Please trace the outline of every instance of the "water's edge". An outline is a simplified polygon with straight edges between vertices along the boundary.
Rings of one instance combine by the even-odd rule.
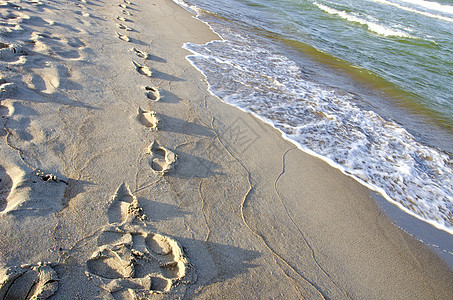
[[[222,99],[212,91],[209,81],[206,75],[190,58],[197,55],[188,55],[186,58],[193,66],[203,74],[208,84],[208,89],[211,94],[223,102],[233,106],[247,113],[251,114],[258,119],[270,125],[281,132],[283,138],[294,144],[302,151],[310,155],[318,158],[326,162],[331,166],[339,170],[344,174],[351,177],[361,184],[377,194],[373,197],[381,209],[393,220],[394,224],[424,243],[428,245],[448,263],[449,267],[453,270],[453,240],[450,238],[453,233],[453,229],[441,225],[431,220],[421,217],[392,199],[384,190],[369,183],[347,172],[344,167],[338,164],[329,158],[319,154],[298,143],[297,141],[292,139],[270,121],[254,113]],[[219,33],[214,30],[210,24],[197,17],[197,7],[189,7],[184,3],[177,0],[173,1],[193,14],[195,18],[208,25],[212,31],[219,35],[221,41],[225,41]],[[190,50],[184,44],[183,48]]]

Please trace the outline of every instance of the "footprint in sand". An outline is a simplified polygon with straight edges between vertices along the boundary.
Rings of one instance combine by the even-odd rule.
[[[26,55],[26,53],[25,49],[21,46],[17,44],[9,44],[1,42],[0,43],[0,60],[6,61],[10,61],[15,60],[19,57],[25,55]]]
[[[142,211],[141,207],[139,206],[138,199],[131,193],[127,184],[123,183],[117,190],[111,199],[108,204],[109,208],[108,211],[108,215],[109,223],[113,225],[133,224],[135,220],[136,221],[144,222],[146,218]]]
[[[123,30],[129,31],[133,31],[133,29],[120,23],[121,24],[116,25],[119,26],[117,27]]]
[[[152,170],[156,173],[164,175],[169,172],[174,166],[176,162],[177,156],[175,153],[161,146],[154,140],[148,148],[148,152],[152,157],[150,163]]]
[[[169,293],[181,283],[190,283],[193,270],[188,262],[180,245],[172,238],[149,231],[144,221],[146,217],[143,213],[136,198],[131,192],[127,184],[122,183],[109,203],[108,215],[110,224],[103,228],[98,238],[98,248],[87,262],[87,269],[86,274],[94,284],[112,293],[128,291],[134,297],[148,297],[154,294]]]
[[[46,299],[53,295],[58,290],[58,275],[47,263],[40,263],[36,265],[25,265],[20,267],[16,267],[8,269],[0,285],[0,300],[19,299]]]
[[[143,125],[152,129],[153,130],[157,130],[159,121],[154,111],[149,111],[143,110],[140,106],[138,109],[138,114],[137,118],[139,122]]]
[[[45,215],[57,212],[63,209],[62,199],[64,198],[65,191],[67,187],[67,181],[63,180],[51,174],[39,171],[32,173],[26,173],[20,170],[11,169],[7,171],[11,176],[12,182],[13,182],[11,190],[7,198],[6,207],[0,212],[0,216],[8,214],[12,214],[17,215],[21,214],[34,215]]]
[[[143,75],[150,77],[152,77],[152,71],[147,66],[143,65],[140,64],[135,61],[133,61],[133,64],[136,68],[137,72],[138,72]]]
[[[2,78],[0,80],[0,100],[11,97],[14,95],[17,90],[17,86],[13,83],[9,83],[7,82]]]
[[[128,22],[132,22],[130,20],[126,18],[121,16],[117,16],[117,18],[119,21]]]
[[[135,54],[139,57],[146,59],[150,58],[149,57],[149,54],[143,51],[139,50],[138,49],[134,47],[134,48],[131,49],[131,51],[135,52]]]
[[[123,40],[127,42],[130,42],[130,38],[126,35],[121,34],[117,32],[115,33],[118,35],[119,39]]]
[[[0,212],[1,212],[6,208],[8,195],[9,195],[13,185],[13,182],[10,176],[6,171],[4,167],[0,165]]]
[[[157,102],[158,101],[161,99],[160,92],[157,87],[153,87],[146,86],[144,87],[145,91],[145,94],[149,99]]]

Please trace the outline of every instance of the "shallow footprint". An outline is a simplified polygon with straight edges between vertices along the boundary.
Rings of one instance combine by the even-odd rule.
[[[133,61],[133,63],[136,68],[137,72],[138,72],[143,75],[150,77],[152,77],[152,71],[146,66],[142,65],[135,61]]]
[[[0,300],[17,299],[46,299],[53,295],[58,290],[58,275],[50,266],[44,263],[39,264],[12,268],[7,271],[6,278],[0,283]]]
[[[137,118],[138,120],[141,124],[154,130],[157,130],[159,121],[154,111],[146,111],[139,107],[138,110],[138,114]]]
[[[118,35],[119,39],[129,42],[130,42],[130,38],[126,35],[121,34],[117,32],[115,33]]]
[[[151,168],[155,172],[163,175],[167,173],[173,168],[176,161],[177,157],[175,153],[161,146],[154,140],[153,143],[148,147],[148,151],[152,156],[150,164]]]

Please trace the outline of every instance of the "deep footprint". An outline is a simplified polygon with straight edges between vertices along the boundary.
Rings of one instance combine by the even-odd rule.
[[[169,293],[181,283],[189,284],[192,280],[193,269],[187,260],[181,247],[176,240],[164,235],[150,232],[143,221],[146,217],[138,203],[137,198],[131,193],[127,184],[122,183],[112,198],[108,212],[110,224],[104,227],[98,237],[99,248],[86,263],[86,275],[96,285],[111,293],[124,291],[128,291],[133,297],[146,298],[154,294]]]
[[[149,99],[157,102],[158,101],[161,99],[160,91],[156,87],[152,87],[146,86],[145,88],[144,86],[145,92],[145,94]]]
[[[25,266],[9,269],[7,273],[7,277],[0,285],[0,300],[19,299],[46,299],[53,295],[58,290],[58,275],[51,267],[46,264],[41,263],[41,264],[30,266]]]
[[[156,115],[157,114],[153,111],[149,111],[143,110],[140,106],[138,109],[138,114],[137,118],[140,123],[145,126],[154,130],[158,129],[159,120]]]
[[[152,141],[154,142],[148,147],[148,152],[152,156],[150,164],[153,171],[163,175],[169,172],[173,168],[176,161],[177,157],[175,153],[161,146],[156,141]]]
[[[98,249],[87,262],[87,268],[86,275],[98,286],[112,293],[122,290],[131,289],[140,294],[146,294],[165,293],[169,292],[183,280],[188,284],[191,280],[191,271],[193,271],[186,258],[180,245],[174,240],[166,236],[150,232],[145,229],[140,229],[136,226],[126,229],[124,229],[129,226],[106,226],[101,236],[105,237],[107,233],[111,234],[128,236],[132,236],[132,243],[127,237],[125,242],[121,242],[114,244],[101,245]],[[115,238],[116,241],[125,240]]]

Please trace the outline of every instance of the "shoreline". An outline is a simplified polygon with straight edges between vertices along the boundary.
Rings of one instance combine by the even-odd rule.
[[[445,298],[453,293],[453,277],[451,271],[430,249],[395,226],[380,210],[366,188],[326,163],[299,150],[271,126],[211,95],[202,74],[185,59],[189,52],[182,48],[183,42],[204,43],[216,37],[209,28],[171,0],[163,0],[104,3],[95,0],[86,2],[70,1],[65,4],[40,4],[22,3],[23,9],[10,8],[12,14],[22,14],[25,31],[14,32],[28,53],[0,62],[10,68],[3,72],[6,81],[16,84],[17,90],[1,100],[5,132],[0,147],[1,180],[10,191],[0,216],[1,237],[0,242],[0,281],[11,286],[0,285],[0,293],[29,293],[16,285],[6,270],[11,267],[19,274],[47,274],[58,277],[58,288],[54,280],[40,281],[42,293],[53,291],[53,299],[92,298],[133,299],[133,295],[152,299],[197,298],[333,298],[337,299],[358,298]],[[57,176],[48,181],[34,174],[34,168]],[[161,100],[152,100],[151,86],[159,88]],[[24,43],[30,37],[36,37],[33,43]],[[67,16],[63,22],[59,18],[63,12]]]
[[[423,158],[418,159],[419,152],[427,152],[432,153],[431,160],[425,159],[428,164],[425,168],[431,170],[431,168],[443,174],[442,167],[447,168],[450,154],[447,150],[443,150],[439,148],[439,144],[431,139],[428,143],[426,139],[426,134],[431,134],[435,127],[424,128],[423,132],[413,132],[414,127],[409,126],[409,129],[399,123],[402,119],[395,119],[394,116],[401,115],[402,111],[393,106],[392,113],[386,113],[382,114],[384,111],[375,107],[371,107],[369,102],[377,101],[378,103],[382,102],[391,101],[388,99],[384,99],[376,94],[376,91],[368,90],[364,87],[357,87],[357,83],[351,78],[338,78],[342,75],[336,74],[337,70],[332,69],[329,75],[331,81],[339,81],[334,83],[328,82],[326,74],[322,75],[327,82],[338,88],[340,93],[347,91],[352,95],[361,95],[353,99],[348,99],[344,105],[348,105],[348,100],[366,115],[358,116],[369,122],[378,122],[382,121],[392,125],[390,130],[386,124],[382,124],[382,127],[372,128],[367,127],[365,131],[374,131],[377,133],[371,134],[364,133],[369,140],[378,140],[384,144],[389,143],[391,144],[395,141],[387,139],[392,133],[397,135],[401,132],[402,139],[398,139],[396,143],[400,143],[411,146],[410,150],[398,149],[404,153],[399,156],[398,151],[390,147],[385,148],[392,153],[386,153],[391,159],[402,160],[405,168],[409,168],[415,175],[406,177],[404,172],[399,172],[396,164],[388,164],[388,158],[381,152],[385,151],[379,147],[377,142],[367,144],[367,140],[356,143],[357,148],[367,148],[369,152],[365,150],[363,152],[359,151],[357,160],[345,158],[344,155],[335,156],[335,150],[328,147],[323,148],[321,143],[325,143],[329,144],[329,139],[321,136],[319,144],[315,143],[311,144],[300,141],[297,139],[306,138],[312,138],[317,139],[309,134],[297,134],[298,128],[306,126],[316,132],[318,126],[323,127],[323,123],[319,124],[312,120],[306,123],[302,122],[292,121],[291,118],[299,118],[299,115],[288,113],[283,110],[283,115],[282,119],[273,116],[273,112],[266,110],[266,103],[263,108],[260,104],[255,105],[250,101],[243,101],[236,95],[234,90],[228,90],[227,84],[235,84],[236,80],[241,81],[240,76],[245,76],[245,73],[237,76],[231,75],[230,81],[227,80],[222,84],[226,87],[216,86],[215,79],[219,79],[209,70],[217,67],[219,72],[223,67],[227,68],[228,63],[220,61],[225,60],[228,62],[228,57],[220,55],[210,54],[216,50],[220,52],[226,50],[219,46],[207,46],[216,41],[212,41],[204,45],[194,45],[190,43],[185,43],[184,48],[190,51],[193,54],[186,56],[193,67],[197,68],[201,72],[208,82],[208,88],[211,94],[217,97],[221,98],[223,92],[226,100],[224,102],[237,108],[244,112],[248,112],[253,114],[257,118],[263,122],[269,124],[281,132],[283,138],[293,143],[301,150],[326,162],[333,167],[340,170],[344,174],[353,178],[361,184],[374,191],[380,194],[391,203],[397,206],[403,211],[412,216],[417,218],[438,229],[446,232],[452,235],[453,231],[449,226],[448,215],[444,214],[438,216],[435,211],[448,211],[448,208],[441,205],[436,206],[432,203],[438,203],[436,197],[441,198],[446,203],[448,203],[449,191],[448,187],[444,189],[440,188],[442,191],[432,197],[428,194],[419,194],[417,186],[424,184],[431,188],[435,189],[442,185],[440,176],[430,181],[430,176],[434,171],[429,172],[418,169],[418,164],[423,165]],[[361,127],[352,121],[345,126],[338,125],[339,129],[335,125],[331,125],[332,128],[326,125],[324,130],[329,130],[333,129],[338,131],[345,130],[351,130],[351,136],[360,135],[362,132],[355,127]],[[397,176],[382,176],[377,172],[368,171],[367,169],[381,169],[382,167],[387,173],[398,172]],[[255,101],[260,102],[259,97],[276,97],[272,92],[266,93],[262,92]],[[240,62],[233,61],[229,62],[239,68],[244,67],[246,70],[250,65],[240,66]],[[385,182],[399,181],[402,176],[405,183],[392,185]],[[346,146],[341,143],[338,139],[333,138],[333,141],[340,144],[338,147],[343,151]],[[187,5],[182,7],[192,12],[196,12],[198,9],[193,7],[187,8]],[[438,140],[442,140],[443,132],[436,131]],[[298,106],[289,100],[287,104],[289,108],[294,105],[293,109]],[[438,163],[430,165],[428,161],[432,161],[432,157],[435,157]],[[415,122],[413,119],[412,123],[417,123],[417,126],[421,126],[424,121],[419,120]],[[340,122],[343,114],[336,116],[334,110],[326,112],[331,113],[336,117],[340,117]],[[256,84],[261,84],[252,80],[251,83],[242,84],[246,86]],[[408,125],[408,116],[402,117],[404,120],[403,124]],[[254,92],[253,90],[247,90],[242,93],[247,95]],[[391,103],[381,103],[385,107],[389,109]],[[351,89],[346,88],[341,88],[341,86],[355,86]],[[326,114],[324,110],[314,112],[320,114]],[[346,160],[343,164],[335,162],[336,160],[341,161]],[[418,177],[423,177],[425,182],[418,180]],[[205,24],[212,28],[206,21],[200,20]],[[208,61],[218,59],[220,62],[210,62]],[[300,110],[306,112],[304,106],[301,106]],[[372,117],[367,115],[368,111],[372,112]],[[272,103],[274,107],[278,107],[278,103]],[[361,159],[370,163],[360,163]],[[350,154],[355,151],[348,148]],[[426,207],[431,205],[435,207],[427,209]],[[310,147],[314,149],[319,152],[311,151]],[[229,42],[222,38],[221,42]],[[327,67],[323,72],[329,72]],[[394,125],[396,132],[392,132]],[[373,156],[379,157],[375,161]],[[287,100],[284,96],[281,101]],[[312,73],[310,77],[317,76]],[[450,148],[445,143],[446,149]],[[265,78],[270,75],[267,72]],[[235,73],[234,69],[229,72]],[[285,83],[278,82],[283,86]],[[342,138],[349,138],[347,135]],[[200,19],[200,15],[195,18]],[[277,78],[281,74],[276,74]],[[225,93],[224,89],[229,91]],[[348,112],[352,115],[354,112]],[[380,135],[385,137],[381,139]],[[218,23],[216,28],[219,29]],[[284,133],[285,129],[288,134]],[[225,46],[227,50],[229,46]],[[304,90],[302,86],[300,90]],[[418,160],[422,160],[421,164]],[[426,201],[423,200],[426,196]],[[311,83],[313,81],[307,80]],[[286,92],[284,89],[282,93]],[[274,79],[280,81],[280,79]],[[310,62],[305,63],[310,64]]]

